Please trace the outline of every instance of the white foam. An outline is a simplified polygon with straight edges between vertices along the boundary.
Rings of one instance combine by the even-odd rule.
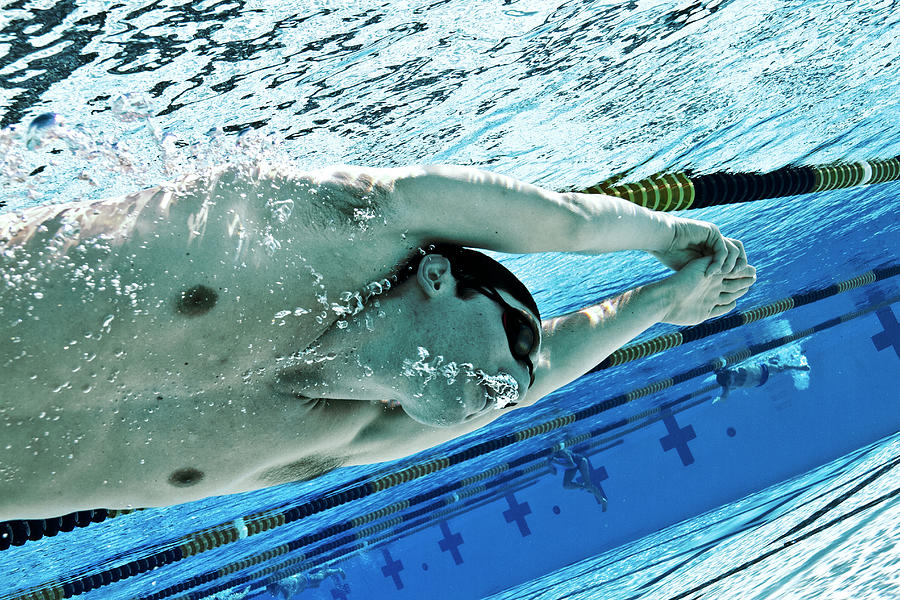
[[[502,371],[492,375],[480,369],[475,369],[471,363],[457,363],[452,361],[445,364],[443,355],[437,355],[429,361],[430,353],[425,347],[418,347],[418,360],[404,359],[402,374],[407,377],[424,377],[423,385],[428,383],[437,377],[441,375],[449,386],[455,383],[461,372],[467,379],[472,380],[484,389],[485,396],[495,409],[501,409],[509,404],[517,401],[520,396],[518,383],[512,375]]]

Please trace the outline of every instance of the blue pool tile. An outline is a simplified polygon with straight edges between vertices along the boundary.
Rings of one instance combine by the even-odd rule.
[[[460,533],[450,533],[449,525],[445,521],[440,524],[441,531],[444,535],[443,539],[439,540],[439,548],[444,552],[450,551],[456,565],[461,565],[464,561],[458,549],[464,542]]]

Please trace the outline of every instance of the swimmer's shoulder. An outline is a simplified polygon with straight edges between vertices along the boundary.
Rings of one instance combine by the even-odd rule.
[[[70,246],[80,241],[101,235],[121,239],[129,236],[138,221],[146,212],[165,213],[178,202],[193,198],[208,184],[208,178],[197,175],[187,175],[172,181],[119,196],[95,200],[80,200],[39,205],[0,213],[0,250],[21,247],[55,238]]]

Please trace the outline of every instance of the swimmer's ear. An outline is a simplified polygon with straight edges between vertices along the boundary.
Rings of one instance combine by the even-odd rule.
[[[449,260],[440,254],[427,254],[420,262],[417,273],[417,280],[420,286],[428,297],[433,297],[449,287],[451,287],[452,278]]]

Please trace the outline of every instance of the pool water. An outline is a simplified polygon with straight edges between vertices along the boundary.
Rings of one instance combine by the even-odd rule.
[[[768,171],[779,167],[890,158],[900,155],[900,13],[893,2],[460,2],[406,3],[237,1],[116,3],[37,0],[5,3],[0,16],[0,160],[3,212],[36,205],[116,196],[224,161],[278,160],[308,169],[334,163],[386,166],[440,163],[473,165],[556,190],[589,186],[617,174],[632,181],[660,172]],[[898,277],[889,277],[756,322],[582,378],[527,410],[513,412],[481,431],[395,463],[340,469],[317,480],[127,514],[0,551],[0,599],[17,598],[41,587],[64,586],[93,575],[116,579],[79,595],[86,598],[207,597],[248,589],[247,597],[269,598],[265,583],[294,574],[341,568],[298,598],[898,598],[900,454],[900,314]],[[748,310],[898,263],[900,182],[865,187],[688,211],[744,243],[759,280],[736,309]],[[532,289],[544,317],[566,313],[667,274],[649,255],[630,252],[603,256],[549,254],[499,257]],[[711,373],[497,448],[478,446],[644,387],[732,352],[810,328],[816,332],[750,358],[744,366],[780,363],[802,368],[772,373],[762,386],[737,388],[723,400]],[[606,503],[585,489],[564,488],[565,468],[547,459],[562,444],[584,459]],[[476,448],[467,459],[374,493],[354,494],[370,482]],[[270,529],[185,551],[186,543],[209,531],[243,531],[263,510],[276,517]],[[52,136],[27,126],[45,113],[53,113]],[[178,551],[180,558],[150,569],[147,557]],[[658,325],[639,337],[641,341],[675,329]],[[123,577],[124,565],[141,566]]]

